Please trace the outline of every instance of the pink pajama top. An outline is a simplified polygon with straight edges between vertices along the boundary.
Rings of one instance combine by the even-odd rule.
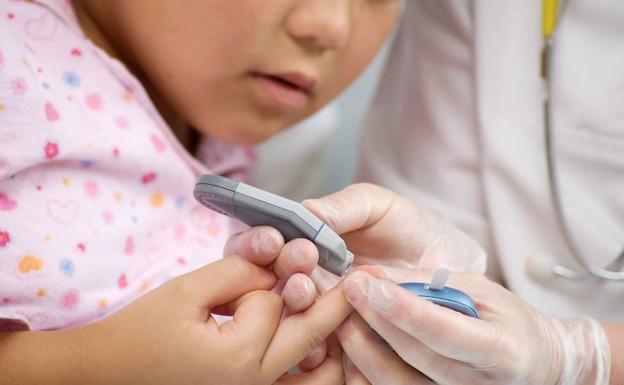
[[[0,330],[39,330],[64,328],[88,323],[105,316],[173,277],[204,265],[221,257],[224,243],[235,225],[228,219],[198,205],[191,196],[194,183],[201,173],[211,172],[239,177],[254,159],[251,151],[204,139],[197,160],[182,147],[156,110],[140,83],[120,62],[114,60],[85,37],[68,2],[60,0],[35,1],[0,1]]]

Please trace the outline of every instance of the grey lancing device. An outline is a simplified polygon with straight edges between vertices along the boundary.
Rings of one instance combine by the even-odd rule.
[[[327,225],[299,203],[249,185],[216,175],[202,175],[196,185],[194,191],[194,197],[205,206],[215,211],[238,219],[251,226],[267,225],[276,228],[283,236],[286,241],[298,238],[305,238],[314,242],[319,252],[319,265],[334,274],[340,276],[344,275],[353,262],[353,254],[347,250],[344,240]]]

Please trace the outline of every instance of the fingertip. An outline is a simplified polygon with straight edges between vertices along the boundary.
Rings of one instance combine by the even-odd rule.
[[[224,246],[223,253],[224,257],[229,257],[233,255],[239,255],[243,257],[247,260],[257,265],[266,266],[274,262],[281,249],[284,244],[284,239],[280,232],[274,228],[267,226],[258,226],[234,235],[229,238]]]
[[[267,264],[273,262],[273,259],[277,256],[285,241],[281,233],[273,227],[265,226],[261,226],[253,229],[253,234],[250,241],[251,248],[254,254]]]
[[[342,283],[342,289],[344,294],[347,299],[354,307],[366,300],[368,293],[368,289],[370,282],[374,277],[364,270],[358,270],[351,273],[346,276]]]
[[[344,277],[343,283],[347,283],[349,281],[353,281],[353,280],[357,281],[363,279],[368,279],[373,278],[372,274],[368,271],[368,269],[358,267],[355,271],[351,272]]]
[[[334,206],[329,203],[324,199],[309,199],[302,202],[303,205],[331,227],[333,228],[335,219],[338,217],[338,213]]]
[[[374,277],[382,279],[387,279],[387,275],[383,268],[377,266],[369,265],[363,265],[355,268],[354,271],[363,271],[368,273]]]
[[[274,265],[274,270],[279,277],[285,278],[297,273],[311,274],[318,263],[319,256],[317,247],[310,240],[299,238],[286,243],[282,249]]]
[[[308,371],[313,370],[321,365],[325,359],[327,355],[327,344],[328,343],[324,342],[315,348],[313,352],[304,359],[298,366],[300,370],[304,371]]]
[[[318,249],[314,243],[306,239],[300,239],[292,241],[292,248],[288,249],[289,255],[288,257],[290,266],[291,266],[294,272],[309,274],[312,272],[318,263],[319,257]]]
[[[371,282],[368,293],[368,303],[369,307],[387,318],[392,316],[395,311],[397,300],[394,292],[396,285],[393,286],[386,281],[380,279],[376,279]]]
[[[282,292],[282,297],[286,307],[290,313],[297,313],[303,311],[313,304],[316,298],[316,288],[311,278],[301,273],[297,273],[289,278]]]

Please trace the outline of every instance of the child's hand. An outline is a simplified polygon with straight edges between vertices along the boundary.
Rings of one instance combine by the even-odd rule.
[[[295,239],[287,243],[277,230],[268,226],[257,226],[233,236],[227,241],[224,250],[224,257],[235,255],[241,256],[251,262],[260,266],[271,266],[276,275],[283,280],[281,284],[284,288],[282,297],[288,313],[297,313],[306,309],[315,301],[317,293],[313,281],[308,277],[316,267],[318,262],[318,251],[316,247],[311,241],[304,239]]]
[[[286,243],[280,233],[274,228],[267,226],[257,226],[233,236],[228,240],[224,249],[224,256],[238,255],[258,265],[272,267],[277,276],[281,279],[282,297],[285,307],[286,313],[291,314],[302,312],[308,308],[315,302],[317,295],[316,286],[309,276],[318,263],[318,251],[316,247],[311,241],[304,239],[296,239]],[[300,371],[311,371],[324,363],[328,350],[333,350],[326,343],[322,343],[304,360],[299,365]]]
[[[134,384],[166,385],[175,384],[235,384],[239,385],[286,384],[342,384],[343,376],[339,352],[334,352],[316,372],[280,377],[289,369],[313,351],[342,321],[352,310],[339,288],[329,292],[303,313],[293,315],[281,321],[284,305],[278,295],[270,291],[277,281],[271,272],[237,257],[230,257],[175,279],[144,296],[112,316],[89,326],[55,332],[10,333],[5,340],[0,334],[0,350],[4,363],[0,363],[0,374],[11,383],[27,383]],[[210,312],[233,315],[233,319],[219,326]],[[50,354],[42,355],[39,350],[47,350]],[[36,369],[48,374],[42,376]]]
[[[275,280],[271,273],[240,258],[231,257],[174,280],[161,289],[147,295],[132,306],[112,317],[98,328],[102,335],[107,335],[103,344],[108,346],[113,360],[105,367],[114,368],[129,363],[130,368],[140,373],[131,383],[162,384],[271,384],[290,368],[315,349],[345,318],[351,309],[339,290],[329,293],[304,313],[295,315],[282,321],[283,303],[277,294],[267,290],[273,287]],[[337,361],[320,371],[314,383],[341,381],[340,366]],[[210,311],[233,316],[232,320],[219,326],[210,315]],[[119,345],[129,347],[127,351],[120,354]]]

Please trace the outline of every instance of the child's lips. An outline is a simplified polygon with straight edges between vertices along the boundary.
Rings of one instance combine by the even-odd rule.
[[[301,73],[295,72],[289,72],[291,73],[268,74],[267,76],[275,78],[280,81],[284,82],[295,87],[299,88],[306,93],[310,94],[314,91],[316,84],[316,80],[311,77],[305,75]]]
[[[316,81],[299,73],[289,73],[277,74],[254,72],[252,75],[259,89],[261,98],[263,102],[272,106],[287,110],[300,110],[306,107],[315,88]]]

